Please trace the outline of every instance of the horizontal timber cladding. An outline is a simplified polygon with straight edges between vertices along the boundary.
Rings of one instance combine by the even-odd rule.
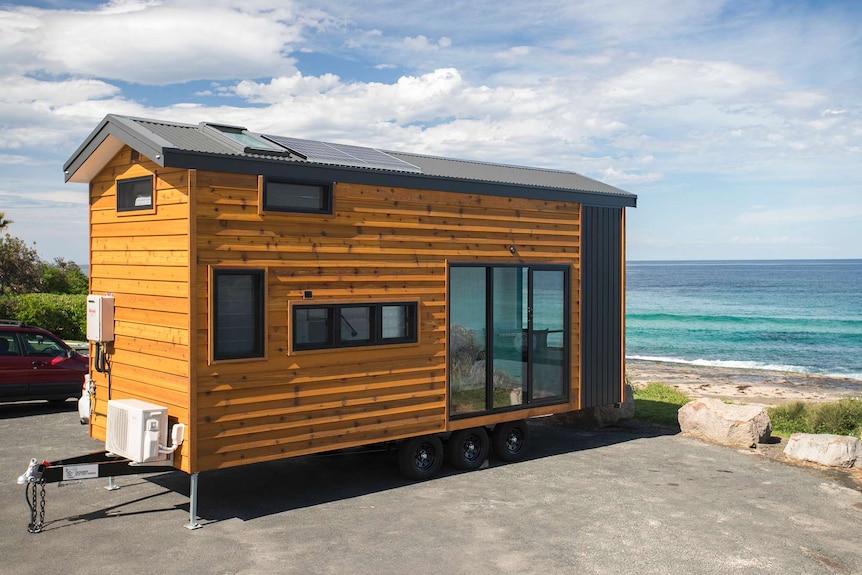
[[[110,367],[110,399],[135,398],[168,407],[170,417],[185,423],[191,422],[190,397],[190,368],[191,364],[189,264],[189,171],[176,169],[164,169],[146,160],[132,161],[130,149],[126,147],[90,183],[90,294],[113,293],[115,304],[115,342],[106,345]],[[116,180],[154,175],[153,209],[141,213],[117,211]],[[92,369],[91,374],[97,385],[91,436],[104,440],[109,391],[107,376]],[[174,464],[186,471],[190,470],[190,443],[186,442],[178,452]]]
[[[622,208],[587,207],[583,209],[582,328],[583,383],[582,408],[614,404],[622,401],[623,359],[622,329],[623,289]]]
[[[580,243],[580,205],[571,203],[335,183],[332,215],[262,212],[259,207],[260,185],[257,177],[198,171],[193,196],[197,283],[192,294],[196,303],[195,380],[196,470],[200,471],[447,430],[446,357],[446,277],[448,261],[494,263],[540,262],[573,265],[573,299],[578,299]],[[296,352],[289,349],[289,305],[367,302],[418,302],[418,343]],[[253,360],[211,361],[209,287],[203,279],[217,268],[264,269],[266,281],[266,358]],[[573,350],[573,372],[577,372],[578,350]]]

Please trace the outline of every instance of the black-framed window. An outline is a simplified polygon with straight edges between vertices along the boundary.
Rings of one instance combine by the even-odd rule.
[[[154,209],[154,180],[152,175],[141,177],[118,180],[116,184],[117,210],[119,212],[150,210]]]
[[[293,305],[292,323],[293,331],[293,350],[303,350],[340,348],[370,345],[379,345],[403,343],[414,343],[418,341],[417,302],[377,303],[309,305]]]
[[[253,358],[264,357],[265,307],[265,285],[264,272],[259,270],[216,269],[213,273],[213,356],[214,360]]]
[[[264,211],[278,211],[328,214],[332,214],[332,185],[327,183],[299,182],[266,178],[263,184],[263,191],[262,206]]]
[[[455,418],[564,402],[569,398],[571,339],[569,320],[571,297],[568,266],[508,264],[501,265],[451,264],[449,270],[448,302],[449,308],[449,324],[448,333],[450,418]]]

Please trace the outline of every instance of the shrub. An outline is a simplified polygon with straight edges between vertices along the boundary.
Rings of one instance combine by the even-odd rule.
[[[833,402],[815,405],[808,417],[809,426],[812,433],[829,433],[843,435],[853,435],[858,437],[862,428],[862,400],[848,398]]]
[[[819,403],[806,403],[799,401],[788,404],[772,407],[768,411],[774,434],[787,437],[795,433],[823,433],[854,436],[859,437],[862,433],[862,399],[846,398],[835,402]]]
[[[633,387],[635,406],[635,418],[641,420],[662,425],[678,426],[678,410],[690,400],[684,393],[673,387],[663,383],[651,382],[644,386]]]
[[[81,340],[85,338],[86,320],[86,295],[72,295],[40,294],[27,294],[8,299],[14,300],[11,311],[11,317],[5,317],[48,330],[55,334],[62,339],[73,340]]]
[[[768,408],[767,412],[772,426],[773,434],[781,436],[788,436],[794,433],[804,433],[808,432],[808,424],[806,420],[807,404],[799,400],[791,403]]]

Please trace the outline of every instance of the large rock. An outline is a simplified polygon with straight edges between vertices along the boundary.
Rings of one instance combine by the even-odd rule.
[[[771,435],[771,424],[765,407],[756,405],[748,405],[726,404],[717,399],[705,398],[689,402],[677,411],[681,432],[722,444],[750,447],[768,441]]]
[[[862,467],[862,441],[854,437],[830,434],[814,434],[796,433],[791,436],[784,450],[784,454],[789,458],[817,463],[825,466],[838,467]]]
[[[599,427],[605,427],[617,424],[621,421],[631,420],[635,414],[635,409],[633,389],[630,385],[625,385],[623,403],[618,407],[612,405],[592,407],[592,416],[594,420]]]
[[[614,405],[598,406],[584,409],[577,411],[554,415],[552,419],[553,423],[561,425],[581,427],[607,427],[633,418],[635,414],[635,408],[633,390],[630,385],[625,385],[623,403],[618,407]]]

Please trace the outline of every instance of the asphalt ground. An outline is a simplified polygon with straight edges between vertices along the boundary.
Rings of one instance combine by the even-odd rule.
[[[45,529],[39,534],[28,534],[29,511],[17,479],[32,458],[54,460],[102,449],[78,422],[73,401],[58,407],[36,402],[0,405],[0,572],[8,574],[281,574],[533,574],[847,574],[862,573],[862,493],[817,470],[789,465],[747,450],[717,446],[662,430],[639,428],[593,431],[532,424],[531,458],[507,465],[492,460],[486,469],[461,473],[445,466],[437,479],[412,484],[400,478],[394,452],[369,452],[298,458],[199,474],[198,530],[187,530],[189,477],[179,472],[117,477],[118,491],[105,491],[105,478],[46,485]]]

